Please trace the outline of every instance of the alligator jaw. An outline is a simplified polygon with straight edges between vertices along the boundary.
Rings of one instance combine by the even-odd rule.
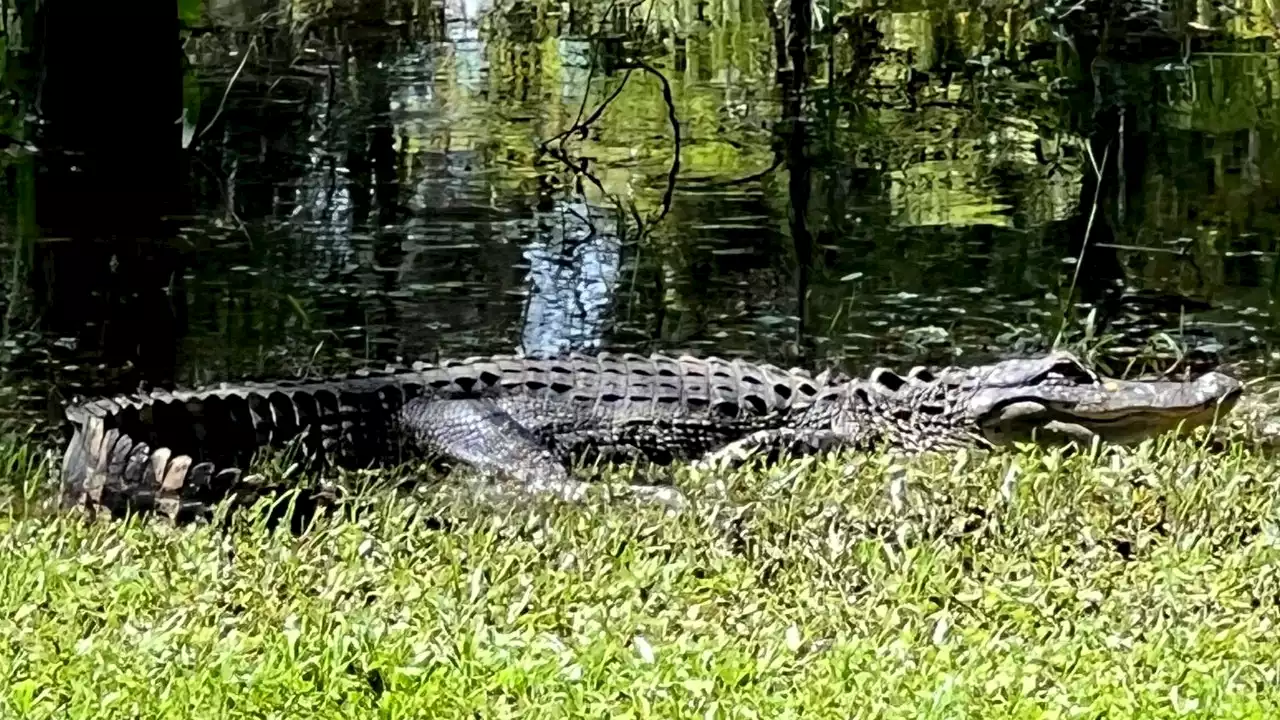
[[[1096,438],[1105,443],[1124,444],[1134,443],[1180,427],[1185,430],[1209,423],[1232,409],[1241,395],[1242,385],[1238,380],[1218,372],[1209,372],[1193,382],[1142,382],[1101,379],[1093,383],[1073,385],[1051,385],[1022,388],[989,388],[979,391],[971,400],[976,424],[989,442],[998,445],[1019,441],[1064,442],[1073,440],[1086,443]]]

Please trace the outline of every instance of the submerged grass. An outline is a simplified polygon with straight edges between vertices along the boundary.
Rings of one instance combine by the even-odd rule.
[[[1280,709],[1280,553],[1280,482],[1266,457],[1245,445],[1214,453],[1192,440],[1164,441],[1066,456],[1035,450],[901,459],[851,455],[744,470],[720,479],[739,509],[712,512],[714,483],[684,470],[676,478],[693,498],[693,510],[677,516],[629,504],[511,506],[472,502],[459,493],[375,491],[346,499],[299,534],[268,526],[262,507],[233,515],[224,525],[175,526],[153,518],[86,521],[82,514],[39,511],[37,488],[48,472],[41,456],[13,440],[0,445],[0,469],[8,480],[0,504],[0,712],[20,717],[519,717],[1065,717],[1274,717]]]

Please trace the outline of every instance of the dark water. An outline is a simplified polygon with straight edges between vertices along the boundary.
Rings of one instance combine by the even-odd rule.
[[[1247,21],[1221,27],[1214,37],[1131,44],[1080,72],[1079,56],[1034,17],[1021,18],[1011,41],[1008,18],[944,7],[817,19],[803,83],[780,74],[765,6],[674,2],[655,14],[603,16],[591,3],[507,5],[452,0],[378,17],[275,14],[269,1],[188,6],[182,79],[191,145],[174,177],[185,207],[138,230],[133,217],[96,225],[95,206],[62,198],[78,156],[42,144],[30,85],[10,89],[4,169],[4,396],[10,414],[45,416],[68,394],[312,370],[413,358],[519,351],[532,354],[599,349],[744,354],[785,364],[864,366],[969,361],[1047,349],[1065,326],[1064,341],[1098,347],[1114,368],[1182,369],[1229,362],[1254,375],[1268,371],[1277,334],[1277,56]],[[149,157],[123,147],[119,190],[127,191],[130,163]],[[617,93],[583,131],[564,134]]]

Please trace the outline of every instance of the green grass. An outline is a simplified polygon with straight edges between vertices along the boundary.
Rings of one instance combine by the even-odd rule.
[[[1069,457],[1037,451],[950,455],[906,461],[854,455],[737,472],[726,479],[730,495],[746,510],[707,517],[710,482],[686,472],[679,475],[696,508],[678,517],[629,504],[493,506],[438,492],[375,492],[352,500],[299,535],[267,527],[261,508],[236,514],[223,526],[174,526],[156,518],[94,519],[44,508],[38,488],[48,472],[41,456],[14,440],[0,447],[0,470],[8,479],[0,508],[0,713],[7,717],[519,717],[804,718],[1273,717],[1280,711],[1280,482],[1266,457],[1245,444],[1217,454],[1181,439]]]

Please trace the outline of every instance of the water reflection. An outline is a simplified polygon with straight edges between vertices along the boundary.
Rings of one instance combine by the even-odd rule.
[[[1132,355],[1164,343],[1264,365],[1277,331],[1270,311],[1277,285],[1276,231],[1274,54],[1196,52],[1186,57],[1110,61],[1135,96],[1158,100],[1121,120],[1108,153],[1144,148],[1142,163],[1120,162],[1093,209],[1091,145],[1108,108],[1134,102],[1109,84],[1087,93],[1052,41],[993,32],[979,8],[964,16],[943,8],[820,20],[805,95],[807,141],[801,153],[786,153],[787,123],[774,20],[758,7],[677,2],[652,15],[591,7],[448,0],[439,10],[372,19],[318,14],[233,28],[263,3],[225,2],[187,42],[189,86],[200,88],[199,125],[219,120],[191,154],[195,211],[168,242],[178,263],[172,375],[184,382],[403,358],[510,351],[542,354],[575,349],[693,349],[789,362],[905,365],[1043,349],[1055,338],[1086,228],[1091,238],[1078,279],[1096,290],[1076,315],[1092,312],[1113,353]],[[37,312],[28,332],[7,328],[7,366],[32,377],[39,362],[58,367],[23,397],[44,398],[50,383],[95,388],[113,380],[100,348],[82,338],[114,331],[81,319],[78,344],[44,336]],[[30,229],[23,180],[43,158],[5,160],[4,241],[13,250],[2,275],[11,308],[26,302],[23,248],[48,241]],[[658,223],[674,148],[663,84],[635,67],[638,58],[665,74],[681,129],[681,172],[669,213]],[[800,172],[810,176],[806,220],[813,248],[794,244],[789,179]],[[154,268],[134,264],[130,278],[151,278]],[[809,273],[798,297],[799,268]]]
[[[607,349],[605,333],[621,265],[621,245],[612,228],[611,218],[585,202],[557,202],[548,214],[539,213],[535,225],[526,236],[534,238],[523,253],[529,264],[528,293],[520,349],[530,356],[547,356],[569,352]]]

